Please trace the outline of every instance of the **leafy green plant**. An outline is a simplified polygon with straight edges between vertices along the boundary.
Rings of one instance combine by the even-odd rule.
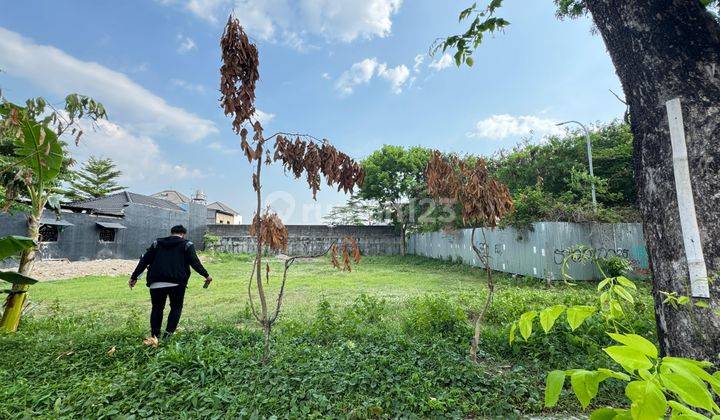
[[[621,276],[625,276],[633,270],[632,266],[628,260],[622,257],[618,256],[611,256],[600,260],[600,263],[607,275],[613,277]]]
[[[428,295],[412,300],[409,304],[409,314],[403,321],[403,328],[406,333],[416,335],[421,335],[429,337],[456,337],[461,336],[468,331],[468,318],[466,313],[461,306],[444,295],[432,296]]]
[[[571,389],[584,410],[600,392],[599,385],[606,380],[612,379],[627,382],[625,394],[631,404],[628,409],[606,407],[597,409],[591,414],[591,419],[655,419],[665,416],[669,409],[673,418],[709,418],[694,409],[720,417],[720,408],[714,401],[720,394],[720,372],[710,373],[706,369],[713,367],[713,363],[677,357],[660,357],[657,348],[651,341],[633,332],[623,320],[628,313],[626,306],[636,302],[633,294],[637,289],[635,284],[625,276],[607,277],[599,283],[597,287],[599,294],[596,306],[574,306],[556,305],[542,310],[525,312],[510,326],[509,341],[515,341],[517,332],[526,340],[532,335],[534,322],[537,318],[545,334],[549,333],[564,312],[568,324],[573,332],[593,315],[601,316],[605,322],[607,335],[621,345],[603,346],[603,352],[624,369],[625,373],[602,367],[594,370],[582,369],[554,370],[546,376],[545,406],[549,408],[557,404],[566,379],[570,378]],[[684,299],[668,295],[668,299],[673,299],[679,304],[687,304]]]
[[[213,256],[215,256],[216,252],[216,248],[215,246],[220,242],[220,238],[221,237],[207,233],[203,236],[203,240],[205,247],[206,251],[207,250],[209,249],[209,253]]]
[[[556,370],[549,373],[546,380],[545,407],[554,407],[558,400],[566,378],[570,378],[572,390],[583,408],[587,407],[598,394],[600,383],[607,379],[613,379],[627,382],[624,393],[631,403],[629,409],[620,409],[607,407],[596,409],[591,415],[591,419],[655,419],[665,417],[669,409],[672,418],[683,418],[706,419],[710,418],[696,410],[711,414],[713,419],[720,416],[720,407],[713,401],[720,396],[720,372],[710,373],[706,370],[712,367],[713,363],[678,357],[659,357],[657,347],[639,334],[607,334],[619,344],[603,348],[604,352],[626,371],[620,372],[604,368],[595,370],[573,369],[563,371]]]
[[[6,259],[21,253],[26,250],[36,246],[36,242],[30,238],[19,236],[8,236],[0,238],[0,260]],[[37,280],[16,272],[6,271],[0,271],[0,279],[15,285],[29,285],[37,283]],[[1,291],[12,295],[14,291],[10,290]]]

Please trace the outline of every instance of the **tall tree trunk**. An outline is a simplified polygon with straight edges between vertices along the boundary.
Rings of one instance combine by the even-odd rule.
[[[653,288],[658,336],[663,353],[720,362],[720,318],[713,313],[720,308],[720,281],[710,282],[710,309],[702,309],[688,305],[677,308],[664,304],[662,292],[676,292],[680,295],[689,295],[689,276],[682,235],[673,168],[673,158],[665,102],[674,98],[680,98],[684,119],[691,181],[701,241],[708,273],[717,273],[720,266],[720,114],[720,25],[701,5],[699,0],[586,0],[587,6],[611,56],[628,102],[634,142],[634,164],[645,235],[653,277]]]
[[[13,332],[17,331],[26,297],[29,286],[16,284],[11,288],[11,293],[6,300],[2,317],[0,320],[0,331]],[[37,204],[28,218],[28,237],[36,241],[39,241],[39,230],[41,217],[45,202]],[[36,253],[36,248],[32,247],[22,252],[18,272],[26,276],[29,276],[34,265]]]
[[[476,255],[481,262],[486,273],[486,280],[488,288],[488,292],[483,307],[473,320],[474,332],[470,351],[471,359],[474,364],[478,364],[478,352],[479,340],[483,321],[488,310],[493,301],[494,293],[493,271],[490,264],[490,256],[484,227],[477,228],[473,226],[471,236],[471,246]],[[480,229],[483,239],[483,250],[481,251],[475,243],[476,229]]]
[[[258,157],[255,176],[257,205],[256,211],[257,216],[256,235],[257,246],[256,253],[256,264],[254,268],[256,277],[256,281],[261,307],[261,313],[260,322],[263,328],[264,346],[263,356],[261,360],[264,365],[269,360],[270,342],[270,323],[265,293],[262,281],[262,237],[261,208],[262,204],[261,187],[260,181],[261,177],[262,159]],[[257,149],[261,151],[262,142],[258,144]]]
[[[406,228],[406,224],[402,223],[400,225],[401,245],[401,255],[404,256],[407,254],[407,247]]]

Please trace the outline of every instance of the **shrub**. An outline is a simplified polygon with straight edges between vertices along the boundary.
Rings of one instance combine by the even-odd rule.
[[[599,260],[599,264],[600,264],[607,277],[613,277],[624,276],[632,271],[632,267],[627,259],[619,256],[610,256],[612,257],[604,258]]]
[[[457,302],[453,301],[444,295],[434,296],[430,295],[426,295],[422,297],[414,299],[409,302],[407,315],[403,321],[403,330],[410,335],[415,335],[426,336],[431,338],[436,337],[465,339],[471,331],[466,312]]]
[[[344,313],[343,319],[350,321],[376,324],[381,322],[386,311],[387,307],[385,299],[380,299],[374,296],[370,296],[363,293],[356,298],[352,305],[349,306]]]

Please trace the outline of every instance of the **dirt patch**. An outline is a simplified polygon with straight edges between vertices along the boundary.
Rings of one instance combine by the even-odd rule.
[[[138,260],[108,259],[106,260],[82,261],[71,262],[67,260],[62,260],[40,261],[36,263],[32,272],[31,276],[41,281],[64,279],[88,276],[130,276],[137,264]]]
[[[81,261],[55,260],[37,261],[30,276],[41,281],[55,280],[75,278],[87,276],[125,276],[129,278],[138,263],[138,260],[108,259],[103,260]],[[211,262],[211,258],[209,258],[205,255],[200,255],[199,259],[204,264]],[[1,271],[16,271],[18,266],[0,270]]]

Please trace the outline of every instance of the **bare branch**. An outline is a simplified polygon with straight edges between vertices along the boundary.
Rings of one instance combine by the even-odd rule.
[[[608,89],[612,95],[622,103],[627,106],[628,105],[626,101],[620,98],[612,89]]]
[[[287,274],[289,269],[294,262],[299,259],[309,259],[318,258],[324,256],[332,249],[332,243],[326,250],[318,254],[305,256],[294,256],[287,259],[284,264],[284,269],[283,278],[277,300],[276,308],[272,315],[270,319],[271,326],[276,320],[279,314],[281,308],[282,302],[284,295],[285,286],[287,278]],[[340,239],[336,239],[333,243],[338,243],[336,242]]]

